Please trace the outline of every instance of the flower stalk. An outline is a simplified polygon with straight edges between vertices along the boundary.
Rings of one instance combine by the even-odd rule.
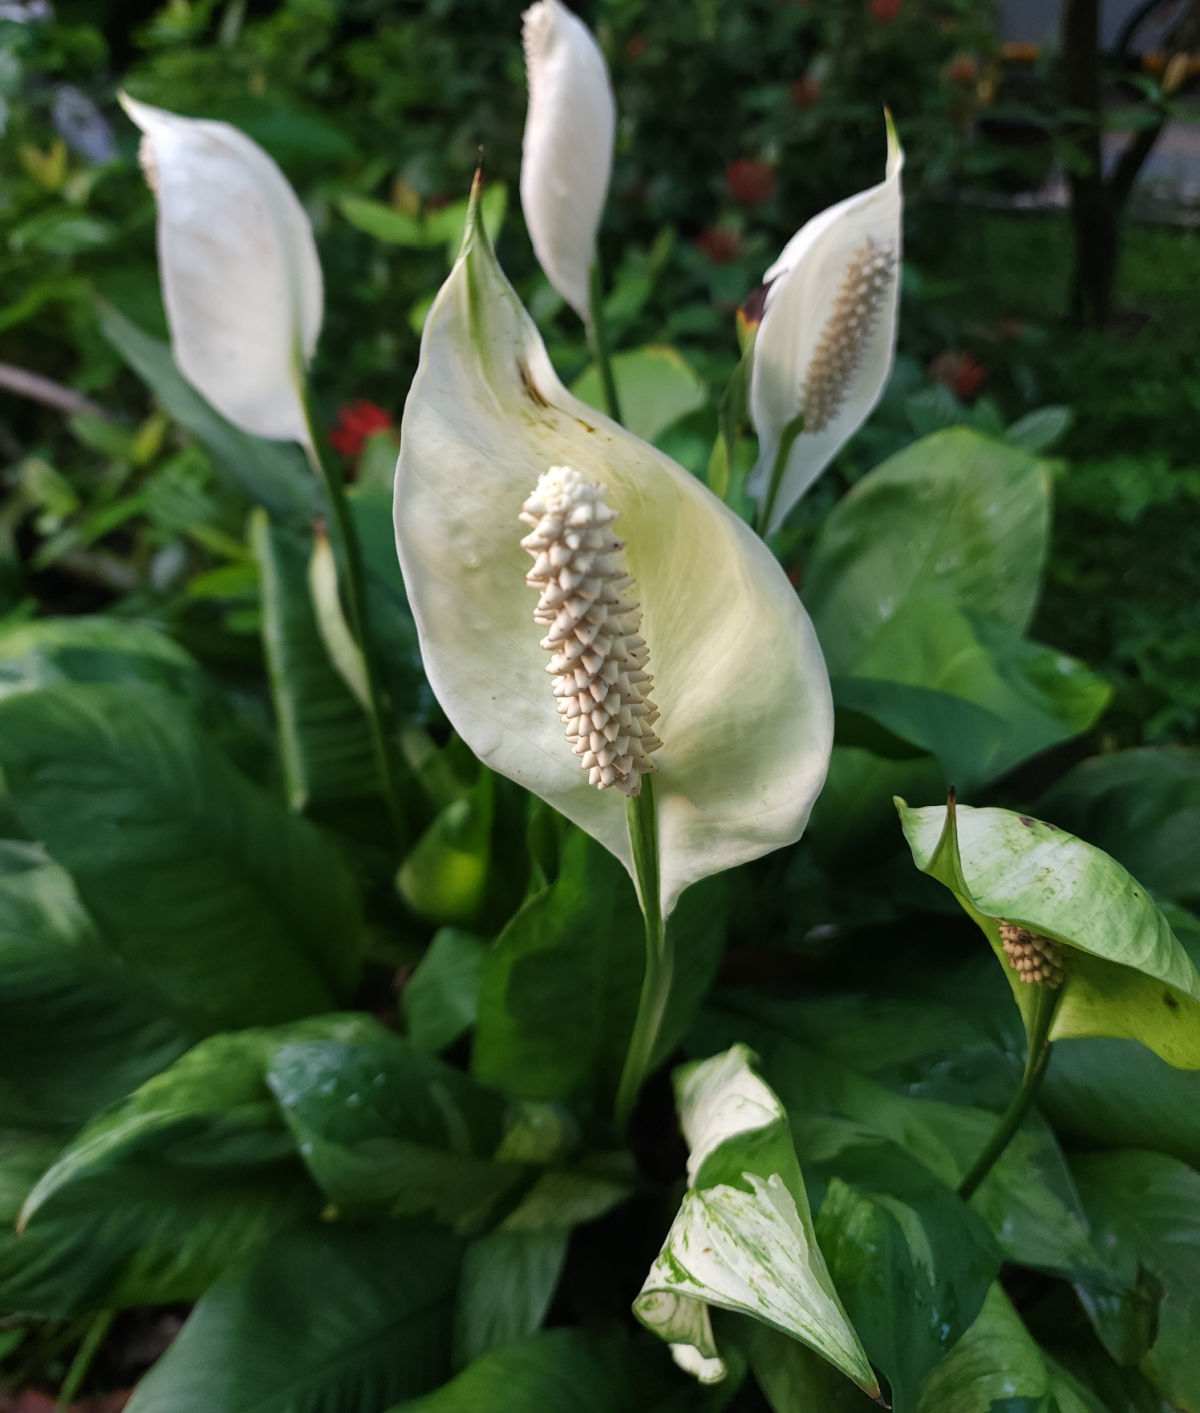
[[[960,1184],[957,1193],[965,1202],[970,1200],[1007,1148],[1033,1104],[1048,1066],[1051,1052],[1050,1028],[1061,993],[1057,987],[1033,982],[1036,986],[1036,997],[1028,1030],[1027,1055],[1021,1083],[1009,1106],[1000,1118],[990,1140]]]
[[[365,678],[365,708],[379,782],[394,840],[401,846],[407,841],[408,829],[398,789],[397,766],[387,704],[381,686],[376,654],[370,635],[362,551],[350,511],[341,469],[321,453],[307,390],[301,394],[307,432],[303,445],[311,467],[324,487],[331,515],[332,539],[351,630],[361,654]]]
[[[605,411],[615,422],[623,422],[620,404],[611,358],[611,351],[604,309],[602,272],[598,258],[592,265],[590,275],[590,294],[588,327],[588,336],[600,375],[605,401]]]
[[[627,822],[644,921],[645,967],[634,1026],[617,1090],[614,1120],[621,1131],[627,1128],[641,1087],[651,1067],[670,993],[673,976],[673,952],[660,905],[659,853],[657,821],[652,776],[645,776],[640,793],[627,802]]]

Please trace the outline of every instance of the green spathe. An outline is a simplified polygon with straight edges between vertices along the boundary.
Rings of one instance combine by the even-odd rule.
[[[752,1053],[741,1044],[709,1059],[681,1067],[674,1076],[681,1127],[689,1145],[688,1188],[669,1235],[634,1304],[634,1312],[647,1327],[670,1342],[678,1364],[707,1384],[724,1378],[726,1368],[713,1339],[709,1306],[744,1313],[805,1343],[874,1397],[880,1390],[862,1346],[840,1302],[819,1247],[784,1108],[774,1093],[751,1068]]]
[[[405,410],[395,498],[397,546],[429,680],[454,728],[486,764],[542,797],[632,867],[623,796],[591,787],[563,735],[546,671],[518,515],[540,476],[551,466],[570,465],[605,488],[641,605],[664,747],[656,753],[663,913],[689,884],[797,840],[824,778],[833,734],[828,676],[812,626],[786,576],[762,542],[705,487],[668,458],[572,396],[555,375],[539,335],[498,266],[473,202],[461,255],[428,315],[418,369]]]
[[[914,809],[897,799],[901,822],[917,867],[948,887],[987,936],[1003,967],[1028,1029],[1038,988],[1020,981],[999,944],[998,919],[1016,923],[1072,949],[1065,957],[1066,980],[1051,1023],[1049,1039],[1102,1035],[1137,1039],[1175,1066],[1200,1069],[1200,976],[1160,910],[1133,877],[1110,856],[1050,824],[1005,810],[939,806]]]

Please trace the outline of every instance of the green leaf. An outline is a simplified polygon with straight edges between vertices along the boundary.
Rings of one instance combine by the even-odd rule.
[[[473,1072],[484,1082],[523,1098],[564,1099],[583,1094],[608,1102],[616,1087],[631,1031],[644,964],[642,920],[632,885],[619,863],[577,830],[567,837],[558,877],[528,900],[496,940],[485,958],[472,1063]],[[658,1063],[668,1055],[690,1023],[715,972],[723,943],[729,899],[726,883],[715,878],[687,890],[668,923],[680,961],[656,1051]]]
[[[472,1242],[464,1258],[455,1319],[454,1366],[461,1369],[492,1349],[536,1332],[543,1323],[564,1265],[569,1232],[567,1226],[525,1230],[497,1230]]]
[[[806,1171],[825,1177],[828,1183],[817,1214],[816,1231],[834,1280],[845,1296],[846,1307],[874,1363],[887,1373],[895,1413],[913,1413],[923,1379],[962,1335],[976,1315],[999,1268],[999,1253],[984,1222],[918,1163],[890,1144],[845,1134],[818,1162],[812,1153],[806,1155]]]
[[[708,393],[705,384],[675,348],[663,345],[647,345],[640,348],[617,353],[611,361],[621,405],[624,425],[635,434],[652,443],[676,422],[705,405]],[[603,409],[605,404],[599,369],[593,364],[571,385],[573,394],[593,407]]]
[[[338,200],[339,209],[350,224],[381,241],[411,248],[447,247],[448,257],[453,260],[461,240],[467,216],[466,199],[418,216],[409,214],[372,199],[347,194]],[[502,228],[507,208],[507,188],[502,183],[488,183],[480,202],[482,220],[490,240],[495,241]]]
[[[0,1253],[0,1299],[6,1309],[25,1308],[57,1316],[83,1309],[196,1299],[222,1271],[319,1206],[320,1198],[294,1157],[294,1145],[262,1080],[262,1060],[271,1032],[247,1031],[209,1038],[83,1129],[32,1187],[20,1212],[20,1237]]]
[[[485,1354],[437,1392],[393,1408],[389,1413],[686,1413],[715,1413],[725,1400],[714,1393],[683,1389],[663,1354],[643,1340],[632,1340],[622,1333],[601,1334],[565,1328],[539,1334]]]
[[[329,1008],[356,982],[363,940],[358,898],[345,866],[327,839],[239,775],[169,696],[144,686],[67,684],[0,700],[0,758],[6,807],[27,837],[43,840],[51,856],[72,874],[83,903],[121,960],[152,978],[171,1007],[202,1033],[229,1026],[274,1022]]]
[[[408,854],[397,875],[397,889],[414,912],[440,925],[478,923],[487,898],[495,804],[495,776],[483,767],[469,793],[445,806]]]
[[[317,483],[296,446],[255,438],[230,424],[179,374],[167,346],[143,332],[110,304],[100,307],[99,320],[101,332],[149,387],[165,411],[208,449],[222,478],[254,503],[262,504],[277,518],[294,523],[309,523],[320,502]]]
[[[1200,1068],[1200,975],[1161,912],[1132,877],[1108,855],[1053,826],[1006,810],[934,807],[911,809],[898,799],[901,822],[916,866],[948,887],[985,934],[1003,968],[1027,1027],[1030,1022],[1035,989],[1020,980],[1006,957],[999,936],[998,919],[1018,924],[1071,949],[1063,954],[1066,974],[1049,1037],[1105,1035],[1138,1039],[1170,1063],[1183,1068]]]
[[[1200,1407],[1200,1348],[1195,1337],[1200,1324],[1200,1285],[1197,1281],[1197,1251],[1200,1247],[1200,1174],[1175,1159],[1149,1152],[1130,1151],[1083,1155],[1074,1162],[1074,1171],[1087,1209],[1098,1230],[1098,1236],[1132,1277],[1144,1270],[1162,1298],[1146,1320],[1149,1347],[1139,1361],[1140,1370],[1170,1404],[1186,1410]],[[1124,1363],[1122,1343],[1128,1318],[1140,1319],[1138,1310],[1115,1308],[1104,1292],[1081,1285],[1077,1289],[1102,1341],[1116,1360]]]
[[[1200,902],[1200,871],[1197,867],[1197,840],[1200,836],[1200,750],[1175,746],[1127,750],[1086,760],[1062,777],[1038,803],[1040,814],[1110,853],[1156,895],[1186,903]]]
[[[505,1197],[532,1181],[532,1169],[508,1156],[510,1118],[506,1102],[456,1070],[421,1052],[368,1016],[346,1016],[332,1020],[324,1033],[282,1034],[267,1063],[266,1077],[307,1167],[339,1211],[385,1210],[392,1215],[433,1215],[464,1230],[479,1226]]]
[[[1069,431],[1075,420],[1073,412],[1068,406],[1051,405],[1036,409],[1010,424],[1004,434],[1007,443],[1034,454],[1041,454],[1052,449]]]
[[[1108,1413],[1096,1398],[1039,1349],[998,1284],[992,1287],[976,1320],[939,1367],[927,1378],[919,1404],[919,1413]]]
[[[875,1413],[879,1406],[811,1350],[775,1330],[756,1321],[743,1318],[736,1329],[736,1338],[746,1349],[754,1376],[773,1413],[852,1413]]]
[[[805,595],[834,673],[857,672],[878,632],[914,597],[935,594],[962,608],[999,619],[1021,632],[1032,617],[1048,542],[1050,495],[1048,469],[1032,456],[962,428],[935,433],[905,449],[857,483],[828,516],[806,574]]]
[[[458,1242],[439,1229],[394,1222],[362,1227],[308,1226],[280,1235],[245,1273],[231,1273],[208,1291],[169,1350],[143,1380],[128,1407],[130,1413],[315,1413],[346,1413],[385,1408],[435,1386],[448,1375],[454,1293],[459,1257]]]
[[[486,942],[471,934],[452,928],[443,928],[437,933],[402,991],[402,1005],[411,1042],[419,1050],[436,1053],[454,1042],[474,1024],[478,1010],[480,989],[487,948]]]
[[[152,972],[129,966],[98,932],[67,874],[37,846],[0,841],[0,1124],[39,1129],[73,1128],[100,1109],[128,1093],[183,1052],[196,1036],[187,1016],[178,1014],[157,988]]]
[[[308,545],[298,534],[272,524],[265,509],[252,513],[250,536],[260,573],[263,643],[279,734],[279,748],[289,803],[295,811],[377,793],[376,769],[362,710],[331,663],[318,630],[307,587]]]
[[[672,1345],[677,1362],[708,1384],[726,1374],[712,1334],[709,1306],[750,1315],[813,1348],[874,1397],[879,1386],[832,1282],[814,1228],[783,1105],[750,1067],[751,1054],[744,1046],[736,1045],[721,1055],[677,1069],[675,1084],[681,1127],[689,1144],[688,1187],[676,1219],[633,1307],[638,1319]]]

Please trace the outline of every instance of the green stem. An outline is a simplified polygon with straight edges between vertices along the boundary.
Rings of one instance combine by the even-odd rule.
[[[789,422],[785,428],[772,467],[767,494],[762,504],[755,528],[759,534],[765,538],[782,482],[784,470],[794,442],[803,430],[803,416],[799,415]]]
[[[672,983],[673,955],[661,911],[658,837],[652,775],[643,776],[641,792],[627,806],[628,827],[644,920],[646,956],[644,973],[636,1018],[618,1087],[615,1109],[616,1123],[622,1131],[627,1127],[641,1086],[650,1070]]]
[[[1020,1086],[1008,1108],[1001,1117],[988,1143],[958,1188],[958,1194],[965,1202],[972,1197],[1006,1149],[1033,1104],[1049,1061],[1051,1050],[1049,1032],[1060,994],[1059,990],[1039,985],[1034,1010],[1029,1029],[1027,1058]]]
[[[619,399],[611,362],[611,356],[604,311],[603,284],[599,260],[593,263],[590,274],[590,316],[588,332],[594,355],[600,374],[607,412],[614,421],[621,422],[622,417]]]
[[[323,484],[332,518],[332,535],[350,627],[362,655],[367,687],[367,715],[380,786],[395,840],[402,846],[407,840],[408,831],[398,789],[396,756],[392,742],[390,716],[381,687],[375,651],[370,638],[364,568],[361,547],[351,514],[340,468],[321,453],[306,389],[302,394],[309,443],[305,448],[311,466]]]
[[[103,1310],[93,1319],[86,1332],[61,1386],[54,1413],[67,1413],[85,1379],[92,1362],[109,1329],[115,1315],[114,1310]]]

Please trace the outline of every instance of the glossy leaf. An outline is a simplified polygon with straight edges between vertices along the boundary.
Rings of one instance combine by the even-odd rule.
[[[1028,1025],[1034,989],[1017,978],[1000,943],[996,920],[1014,922],[1064,945],[1067,977],[1051,1024],[1050,1037],[1107,1035],[1137,1039],[1176,1066],[1200,1069],[1200,976],[1163,915],[1135,880],[1112,857],[1053,826],[1006,810],[934,807],[912,809],[898,800],[901,822],[917,867],[946,885],[984,932],[1004,969],[1019,1009]]]
[[[430,1052],[440,1051],[457,1039],[474,1024],[478,1010],[480,990],[487,946],[480,938],[455,928],[442,928],[435,936],[402,991],[402,1004],[411,1041],[417,1049]]]
[[[471,217],[459,260],[429,314],[417,374],[406,407],[395,497],[397,544],[431,685],[456,730],[485,763],[541,797],[632,866],[622,795],[590,787],[563,735],[539,641],[517,514],[544,471],[565,464],[602,485],[612,503],[642,606],[664,747],[655,756],[664,915],[689,884],[798,839],[822,780],[832,733],[828,685],[816,639],[789,581],[761,541],[689,473],[573,397],[558,382],[536,330],[501,272],[476,216]]]
[[[739,1045],[722,1054],[681,1068],[674,1077],[680,1122],[690,1149],[687,1192],[667,1239],[633,1307],[640,1321],[671,1344],[678,1363],[705,1383],[720,1381],[726,1371],[712,1334],[709,1306],[750,1315],[813,1348],[874,1397],[879,1386],[838,1297],[818,1243],[782,1104],[750,1067],[750,1051]]]
[[[248,1270],[228,1275],[205,1295],[166,1354],[142,1381],[128,1407],[134,1413],[304,1413],[343,1413],[352,1409],[383,1409],[435,1386],[447,1376],[459,1243],[437,1228],[396,1222],[366,1226],[310,1225],[278,1237]]]
[[[328,1009],[354,985],[363,941],[357,892],[337,852],[325,838],[238,774],[169,696],[144,686],[67,684],[0,700],[0,759],[8,807],[28,836],[43,840],[51,856],[71,873],[82,900],[120,958],[152,974],[163,997],[203,1032],[240,1024],[267,1023]]]
[[[992,1288],[974,1324],[925,1383],[918,1413],[1030,1413],[1108,1413],[1098,1400],[1040,1350],[998,1284]]]
[[[1149,1346],[1138,1362],[1142,1372],[1172,1405],[1186,1410],[1200,1406],[1200,1353],[1195,1336],[1200,1323],[1200,1291],[1196,1279],[1196,1253],[1200,1243],[1200,1174],[1175,1159],[1149,1152],[1128,1151],[1108,1154],[1086,1154],[1075,1160],[1074,1169],[1082,1196],[1101,1238],[1132,1278],[1141,1270],[1147,1272],[1160,1299],[1146,1321]],[[1114,1312],[1104,1293],[1083,1287],[1080,1293],[1101,1339],[1121,1363],[1119,1312]]]

